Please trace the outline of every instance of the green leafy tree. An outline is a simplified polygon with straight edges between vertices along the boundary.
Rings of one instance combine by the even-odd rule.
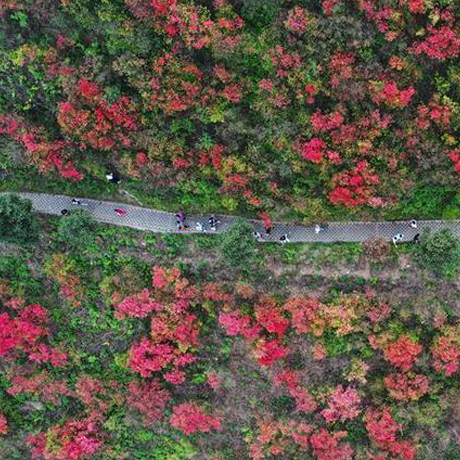
[[[235,268],[239,268],[244,270],[249,268],[255,261],[256,257],[256,242],[253,235],[253,229],[251,225],[242,219],[238,219],[221,237],[220,246],[221,253],[224,264]]]
[[[31,201],[12,194],[0,195],[0,240],[20,244],[30,242],[36,240],[38,236],[38,226],[36,218],[32,211],[32,205]]]
[[[445,277],[454,277],[457,273],[460,266],[460,240],[454,236],[449,229],[444,229],[432,234],[428,231],[423,233],[416,251],[416,255],[419,263],[424,267],[433,272],[438,276]]]
[[[71,250],[77,250],[94,244],[95,234],[94,235],[95,226],[95,222],[89,213],[83,210],[78,209],[73,211],[69,214],[61,218],[59,223],[57,232],[58,234],[58,240],[66,244]]]

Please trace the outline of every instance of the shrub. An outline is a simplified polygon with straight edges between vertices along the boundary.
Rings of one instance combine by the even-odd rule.
[[[73,250],[81,249],[94,243],[94,234],[95,224],[93,219],[89,213],[83,210],[78,209],[67,215],[61,218],[58,227],[58,239]]]
[[[417,362],[419,354],[423,351],[423,347],[408,336],[402,336],[396,341],[387,345],[384,350],[385,359],[395,366],[400,368],[404,371],[408,371],[412,368],[413,364]]]
[[[38,235],[38,228],[36,219],[32,212],[32,205],[31,201],[12,194],[0,195],[0,240],[21,244],[36,240]]]
[[[388,260],[390,253],[390,247],[389,243],[381,239],[371,239],[362,243],[362,247],[366,256],[373,262],[384,263]]]
[[[345,390],[342,385],[338,385],[336,389],[332,393],[329,402],[328,408],[323,410],[321,413],[323,415],[327,422],[334,422],[338,420],[344,421],[350,419],[356,418],[360,414],[359,404],[361,403],[361,399],[355,389],[350,387]]]
[[[458,238],[455,237],[449,229],[444,229],[432,234],[428,231],[423,233],[417,248],[416,254],[419,264],[439,276],[444,277],[454,277],[457,273],[460,266],[460,246]]]
[[[200,407],[193,403],[182,403],[184,404],[177,405],[173,407],[173,413],[170,418],[170,422],[173,427],[181,431],[187,435],[189,435],[195,432],[204,432],[209,431],[212,429],[218,430],[220,427],[220,420],[217,418],[206,414]]]
[[[8,430],[8,426],[6,417],[1,413],[0,414],[0,435],[6,434]]]
[[[253,236],[253,228],[249,223],[238,219],[222,236],[220,244],[220,248],[222,256],[222,261],[227,265],[236,268],[246,269],[254,263],[256,254],[256,242]]]

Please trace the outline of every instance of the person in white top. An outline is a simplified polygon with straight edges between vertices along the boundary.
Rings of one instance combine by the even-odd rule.
[[[287,234],[283,234],[280,238],[280,242],[283,244],[285,243],[289,243],[290,241]]]

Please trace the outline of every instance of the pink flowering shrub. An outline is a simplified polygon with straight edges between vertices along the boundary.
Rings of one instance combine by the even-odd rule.
[[[431,26],[427,27],[429,35],[426,39],[419,43],[413,45],[412,52],[415,54],[424,54],[430,58],[441,61],[446,59],[455,58],[460,53],[460,36],[448,26],[444,25],[439,28],[435,28]]]
[[[340,440],[347,436],[347,432],[339,432],[331,434],[324,429],[320,429],[320,430],[311,435],[310,441],[313,451],[317,458],[317,460],[351,460],[353,457],[353,450],[348,442],[340,442]]]
[[[249,340],[253,340],[258,337],[261,330],[261,326],[255,323],[249,315],[242,315],[237,311],[232,311],[230,312],[223,312],[219,314],[219,322],[222,326],[226,328],[227,334],[230,336],[235,336],[240,334]]]
[[[384,348],[384,353],[385,359],[395,366],[401,368],[402,371],[406,371],[410,370],[417,360],[417,356],[423,351],[423,347],[408,336],[402,336],[397,340]]]
[[[431,353],[433,360],[433,366],[437,372],[444,372],[447,378],[457,372],[460,364],[460,327],[458,326],[447,326],[442,329],[442,332],[434,341],[431,348]]]
[[[331,182],[333,189],[328,195],[332,204],[353,207],[367,203],[373,198],[375,188],[380,182],[379,177],[371,169],[367,161],[365,160],[359,162],[353,170],[340,173],[334,175]],[[377,201],[373,200],[378,206]]]
[[[415,89],[411,87],[401,91],[394,82],[384,82],[383,84],[371,81],[370,88],[372,100],[378,104],[382,102],[391,107],[398,108],[405,108],[410,102],[415,93]]]
[[[255,354],[258,359],[259,364],[266,366],[270,366],[275,362],[284,358],[288,355],[289,350],[285,347],[280,344],[276,339],[271,340],[263,340],[259,342],[256,346],[255,350]]]
[[[306,451],[309,446],[310,433],[314,429],[311,425],[304,422],[297,422],[293,420],[286,422],[273,420],[270,416],[258,421],[257,436],[254,436],[249,446],[249,455],[252,460],[270,459],[274,455],[284,454],[289,448],[289,451],[296,448],[302,451]]]
[[[399,373],[397,374],[390,374],[384,378],[385,385],[392,397],[398,400],[409,401],[415,401],[419,399],[429,392],[429,381],[426,376],[412,373]]]
[[[320,316],[320,312],[322,307],[321,303],[314,299],[306,297],[290,297],[284,305],[284,309],[291,314],[291,323],[298,334],[307,333],[312,333],[315,335],[321,335],[324,329],[325,324],[323,320]]]
[[[211,388],[215,390],[219,388],[222,382],[222,378],[221,380],[215,373],[209,373],[207,377],[207,382],[210,386]]]
[[[349,420],[356,418],[361,411],[359,407],[361,400],[356,390],[356,389],[350,387],[345,390],[340,384],[333,392],[330,397],[328,404],[328,407],[321,412],[327,422],[334,422],[338,420],[342,421]]]
[[[89,458],[102,447],[102,436],[99,429],[95,423],[89,420],[77,421],[70,420],[61,425],[56,425],[45,432],[40,433],[28,436],[28,442],[32,448],[32,455],[34,459],[42,458],[45,460],[77,460]]]
[[[8,425],[6,417],[0,412],[0,435],[3,435],[7,433],[8,429]]]
[[[184,404],[177,405],[173,407],[173,412],[170,418],[170,422],[171,426],[183,432],[184,434],[189,435],[196,432],[206,432],[212,429],[216,430],[220,430],[220,422],[219,418],[208,415],[198,406],[193,403],[182,403]]]
[[[141,292],[130,296],[123,300],[117,307],[117,317],[122,318],[126,315],[144,318],[151,314],[150,323],[150,338],[143,337],[138,344],[130,347],[128,364],[132,370],[146,378],[151,377],[155,373],[161,372],[164,379],[173,384],[182,384],[185,380],[185,374],[182,368],[195,360],[192,354],[187,351],[198,346],[198,337],[200,330],[197,315],[188,312],[197,294],[196,288],[192,287],[186,279],[181,277],[181,272],[176,268],[169,270],[155,265],[152,270],[152,289],[145,289]]]
[[[289,324],[289,320],[283,316],[282,311],[276,304],[275,299],[266,297],[260,300],[262,301],[254,308],[256,319],[259,324],[265,328],[267,332],[275,334],[282,338]]]
[[[141,383],[137,381],[133,381],[129,384],[126,402],[129,407],[138,411],[142,416],[144,425],[149,426],[154,422],[162,419],[167,404],[171,398],[171,394],[166,389],[162,388],[158,380],[154,379],[150,382]]]
[[[150,300],[150,293],[148,289],[144,289],[144,290],[140,292],[126,298],[120,303],[116,307],[116,311],[115,315],[118,319],[122,319],[126,316],[136,317],[140,318],[144,318],[152,312],[161,308],[161,306],[157,302]]]
[[[284,23],[285,27],[291,32],[299,34],[303,34],[306,30],[308,26],[310,21],[309,14],[307,10],[298,6],[297,6],[289,10],[287,18]]]
[[[137,346],[133,347],[130,352],[129,366],[143,377],[151,377],[153,373],[161,370],[173,362],[175,358],[174,349],[172,346],[165,344],[154,344],[148,339],[144,337]]]
[[[366,413],[366,427],[370,438],[373,443],[384,452],[388,452],[400,459],[405,460],[414,460],[416,453],[416,448],[408,441],[397,441],[397,434],[401,429],[401,425],[394,420],[389,410],[386,406],[383,410],[368,410]]]

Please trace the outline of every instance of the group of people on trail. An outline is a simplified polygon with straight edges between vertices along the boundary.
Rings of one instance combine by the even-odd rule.
[[[176,222],[176,227],[178,231],[186,230],[191,227],[186,223],[186,216],[184,212],[180,211],[175,214]],[[208,224],[211,231],[216,231],[218,225],[220,221],[215,215],[211,215],[208,220]],[[207,228],[203,222],[197,221],[195,225],[196,231],[201,232],[206,232]]]
[[[75,206],[79,206],[83,207],[88,206],[88,203],[87,203],[75,198],[71,199],[71,204]],[[113,210],[117,215],[124,216],[127,212],[123,209],[119,208],[114,208]],[[62,209],[61,211],[61,215],[65,216],[70,214],[70,211],[67,209]]]
[[[404,234],[400,233],[398,233],[392,237],[392,242],[396,247],[396,243],[401,242],[404,238]],[[412,219],[409,224],[410,228],[416,229],[418,228],[416,219]],[[419,241],[420,237],[420,233],[417,233],[412,239],[412,243],[417,244]]]
[[[186,214],[182,211],[180,211],[175,214],[176,222],[176,227],[178,231],[186,230],[191,227],[186,222]],[[119,184],[121,181],[119,174],[115,171],[111,171],[106,174],[106,179],[113,184]],[[215,232],[220,221],[215,215],[211,215],[208,220],[209,229],[214,232]],[[268,220],[263,225],[265,236],[270,236],[273,229],[273,223]],[[329,224],[316,224],[314,228],[315,235],[321,232],[327,230]],[[195,230],[199,232],[207,232],[207,227],[203,222],[197,221],[195,225]],[[396,243],[402,242],[405,234],[399,233],[392,237],[392,242],[396,247]],[[283,244],[291,242],[288,234],[284,233],[279,237],[279,242]],[[70,203],[75,206],[88,206],[88,204],[78,199],[73,198]],[[258,241],[263,241],[264,238],[260,231],[255,230],[253,233],[253,237]],[[126,216],[126,211],[121,208],[114,208],[113,210],[118,216]],[[409,224],[412,229],[417,229],[417,221],[413,218]],[[413,244],[419,242],[420,235],[418,232],[412,239]],[[65,216],[71,214],[68,209],[61,209],[61,215]]]
[[[185,230],[190,227],[186,223],[186,217],[184,212],[180,211],[175,214],[176,220],[176,226],[177,230],[182,231],[180,230]]]

